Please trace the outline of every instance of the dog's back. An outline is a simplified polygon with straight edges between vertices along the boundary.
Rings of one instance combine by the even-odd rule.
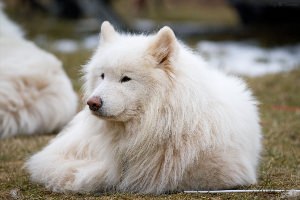
[[[6,37],[13,38],[22,38],[24,34],[23,30],[22,30],[4,14],[3,9],[4,6],[3,6],[0,1],[0,22],[1,26],[0,31],[0,38]]]
[[[23,38],[23,31],[17,25],[7,18],[1,8],[0,11],[0,22],[1,26],[0,31],[0,137],[7,137],[18,134],[25,134],[48,133],[60,128],[69,121],[71,117],[75,114],[77,105],[77,96],[73,89],[70,81],[63,70],[61,62],[53,55],[41,49],[31,42]]]

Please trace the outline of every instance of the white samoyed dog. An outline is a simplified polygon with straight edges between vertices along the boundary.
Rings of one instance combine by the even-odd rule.
[[[0,22],[1,26],[0,31],[0,138],[8,137],[18,134],[25,134],[29,135],[39,133],[48,133],[61,128],[75,115],[77,108],[77,96],[73,89],[70,81],[63,69],[60,61],[52,55],[39,48],[33,43],[24,39],[22,30],[18,26],[8,19],[0,7]]]
[[[85,89],[85,97],[88,104],[54,140],[41,151],[31,157],[25,165],[31,176],[32,180],[44,185],[49,189],[56,192],[83,192],[106,191],[149,193],[156,194],[186,190],[221,189],[256,183],[256,174],[261,148],[261,131],[257,106],[257,102],[243,81],[210,68],[197,56],[177,40],[172,30],[168,27],[162,28],[157,34],[148,36],[117,33],[109,22],[104,22],[101,27],[100,44],[90,61],[84,68]]]

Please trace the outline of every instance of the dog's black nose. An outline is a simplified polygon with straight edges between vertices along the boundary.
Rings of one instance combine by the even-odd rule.
[[[89,98],[87,102],[87,106],[88,105],[90,110],[95,111],[99,110],[102,106],[102,100],[101,98],[97,96],[92,96],[94,97]]]

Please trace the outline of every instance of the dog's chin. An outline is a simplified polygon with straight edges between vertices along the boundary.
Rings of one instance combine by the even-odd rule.
[[[117,116],[108,114],[103,112],[97,111],[91,111],[92,114],[97,117],[104,120],[115,121],[120,121]]]
[[[100,119],[109,121],[120,122],[126,122],[132,119],[132,117],[124,115],[124,112],[119,113],[121,114],[113,115],[99,111],[91,111],[92,115],[93,115],[99,118]]]

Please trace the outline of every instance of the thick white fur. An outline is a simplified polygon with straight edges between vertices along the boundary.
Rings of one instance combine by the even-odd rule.
[[[170,28],[165,27],[153,36],[118,34],[108,22],[102,24],[100,45],[91,60],[85,67],[85,97],[100,96],[103,102],[102,108],[96,112],[91,112],[87,107],[80,112],[64,130],[41,151],[30,158],[25,165],[33,181],[43,184],[49,189],[59,192],[119,191],[157,194],[172,191],[200,189],[222,189],[256,183],[256,173],[261,147],[261,132],[256,101],[243,81],[210,68],[198,57],[177,40]],[[132,80],[120,83],[123,76],[129,76]],[[102,72],[105,76],[102,80]]]
[[[73,89],[70,81],[63,69],[60,61],[52,55],[39,48],[33,43],[24,39],[21,29],[7,18],[0,8],[0,21],[1,25],[0,34],[0,138],[8,137],[18,134],[25,134],[48,133],[61,128],[75,115],[77,107],[77,96]]]

